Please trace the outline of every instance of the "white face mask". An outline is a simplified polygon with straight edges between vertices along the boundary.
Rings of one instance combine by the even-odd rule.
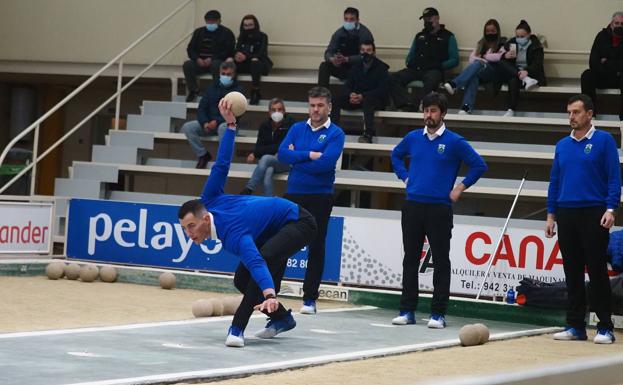
[[[272,120],[276,123],[278,123],[282,121],[284,117],[284,114],[281,112],[276,111],[278,112],[273,112],[270,116]]]

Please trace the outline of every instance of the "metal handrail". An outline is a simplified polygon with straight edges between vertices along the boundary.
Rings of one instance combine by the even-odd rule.
[[[112,99],[107,100],[105,104],[101,105],[94,114],[93,112],[65,135],[51,147],[39,156],[38,153],[39,127],[46,119],[66,104],[116,62],[119,61],[118,83],[118,87],[117,91],[112,98],[117,98],[116,120],[118,120],[119,96],[125,89],[173,49],[177,46],[193,32],[188,33],[173,46],[164,54],[160,56],[143,71],[136,76],[125,86],[121,89],[122,68],[125,55],[144,40],[185,7],[194,0],[185,0],[182,4],[161,20],[112,59],[62,100],[45,113],[8,143],[0,156],[0,165],[3,164],[10,150],[24,137],[34,130],[34,143],[32,163],[29,165],[1,188],[0,189],[0,195],[27,171],[34,168],[31,178],[31,195],[34,195],[34,185],[36,174],[36,164],[55,148],[80,126],[109,103]]]

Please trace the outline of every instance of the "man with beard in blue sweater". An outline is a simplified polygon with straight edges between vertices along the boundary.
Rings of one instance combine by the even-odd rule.
[[[276,298],[288,259],[315,238],[317,230],[315,221],[311,214],[303,208],[285,199],[279,198],[224,194],[224,188],[232,159],[236,132],[236,120],[231,110],[231,103],[221,99],[219,103],[220,113],[227,124],[227,129],[223,134],[216,161],[212,168],[200,199],[188,201],[182,205],[178,213],[179,220],[188,237],[198,245],[207,239],[220,240],[224,249],[240,257],[241,261],[234,276],[234,285],[244,296],[234,316],[226,341],[226,346],[237,347],[244,347],[244,332],[254,308],[263,312],[270,317],[266,327],[254,335],[260,338],[271,338],[296,326],[296,322],[290,313]]]
[[[487,169],[486,164],[464,138],[446,128],[443,119],[447,111],[447,101],[444,95],[432,92],[422,99],[425,128],[412,131],[396,146],[392,153],[392,165],[397,176],[406,183],[407,198],[402,210],[402,226],[404,250],[402,291],[399,315],[392,320],[393,324],[400,325],[415,324],[415,313],[419,297],[419,270],[424,238],[427,237],[433,256],[433,294],[430,319],[428,323],[428,328],[442,328],[446,327],[445,314],[448,306],[451,272],[451,266],[449,257],[451,233],[453,226],[452,203],[458,201],[463,191],[475,183]],[[455,185],[459,169],[463,162],[469,167],[469,172],[461,182]],[[404,158],[410,158],[409,170],[405,168]]]
[[[590,279],[589,303],[599,319],[594,343],[609,344],[614,343],[613,324],[611,318],[611,289],[607,268],[607,250],[609,238],[609,229],[613,226],[621,195],[621,168],[616,143],[611,134],[596,129],[592,124],[594,106],[589,96],[581,94],[569,98],[567,109],[572,130],[570,135],[562,139],[557,143],[551,172],[547,203],[548,210],[545,237],[554,237],[556,222],[559,227],[558,240],[562,257],[568,295],[567,326],[564,331],[554,334],[555,340],[587,340],[585,317],[587,308],[585,290],[585,268]]]

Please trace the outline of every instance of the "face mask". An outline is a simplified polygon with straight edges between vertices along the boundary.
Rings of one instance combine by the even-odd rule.
[[[220,75],[219,79],[221,84],[226,87],[232,86],[233,80],[231,76],[224,75]]]
[[[276,111],[278,112],[273,112],[270,116],[272,120],[276,123],[278,123],[282,121],[284,117],[284,114],[280,112]]]
[[[363,62],[368,63],[372,61],[373,57],[374,56],[368,53],[361,53],[361,57]]]
[[[211,32],[213,32],[218,28],[218,24],[214,23],[207,23],[206,25],[206,29]]]
[[[424,29],[427,31],[432,31],[433,29],[433,23],[430,21],[425,21],[424,24]]]
[[[486,41],[492,42],[497,40],[498,38],[498,34],[485,34],[484,36]]]
[[[529,41],[528,37],[516,37],[516,42],[521,46],[525,46],[528,42]]]
[[[623,38],[623,27],[616,27],[614,28],[613,29],[613,33],[618,36],[622,36]]]
[[[354,22],[344,22],[343,27],[348,31],[354,30],[356,26],[356,23]]]

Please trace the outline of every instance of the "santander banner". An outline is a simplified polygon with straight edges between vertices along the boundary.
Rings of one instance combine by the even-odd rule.
[[[2,202],[0,205],[0,253],[49,253],[51,249],[52,223],[52,211],[53,205],[45,203],[26,203]]]
[[[403,252],[402,241],[402,231],[399,218],[378,219],[367,217],[345,217],[341,280],[343,283],[390,288],[401,288]],[[564,280],[562,259],[556,238],[548,239],[543,235],[544,221],[512,221],[495,258],[491,270],[483,287],[482,295],[490,295],[502,296],[511,287],[515,288],[525,276],[548,282]],[[450,257],[452,266],[451,271],[451,294],[476,295],[482,283],[488,264],[492,258],[494,246],[498,239],[501,227],[473,223],[479,219],[490,223],[496,220],[492,218],[455,217],[455,223],[452,234]],[[425,241],[420,260],[419,283],[421,290],[433,291],[433,254]],[[372,228],[375,236],[371,235]]]

